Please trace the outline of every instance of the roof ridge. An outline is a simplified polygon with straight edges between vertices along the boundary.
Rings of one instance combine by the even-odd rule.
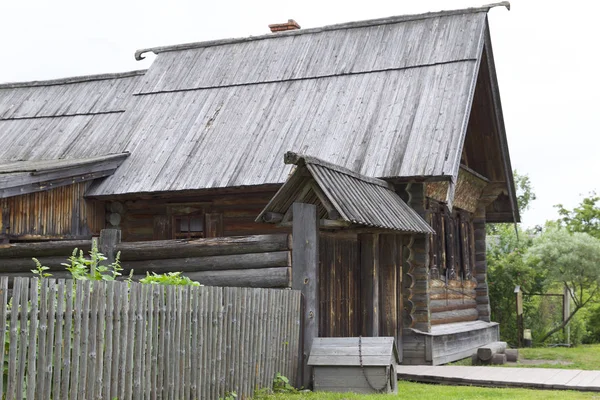
[[[289,151],[284,154],[284,164],[294,164],[299,166],[303,162],[306,164],[314,164],[352,177],[367,183],[380,186],[393,191],[393,186],[386,181],[376,178],[366,176],[348,168],[337,165],[315,157]]]
[[[489,4],[478,7],[473,7],[453,10],[449,10],[396,16],[342,23],[307,29],[300,29],[254,36],[235,38],[213,40],[155,47],[140,49],[135,52],[135,57],[138,61],[145,58],[143,54],[149,52],[156,54],[172,51],[179,51],[200,48],[253,41],[271,39],[290,36],[318,33],[326,31],[357,28],[369,26],[383,25],[409,21],[472,13],[488,12],[491,8],[503,6],[510,10],[510,4],[507,0],[502,2]]]
[[[138,70],[123,72],[88,75],[78,76],[47,80],[0,83],[0,89],[7,89],[26,87],[54,86],[59,85],[77,83],[101,80],[118,79],[144,75],[147,70]]]

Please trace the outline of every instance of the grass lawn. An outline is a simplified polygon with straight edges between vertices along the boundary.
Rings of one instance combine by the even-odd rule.
[[[425,400],[480,399],[505,399],[542,400],[561,399],[565,400],[576,399],[600,399],[600,393],[594,393],[567,391],[533,390],[525,389],[504,389],[463,386],[454,386],[423,384],[400,381],[397,395],[361,395],[349,393],[326,393],[322,392],[314,393],[284,394],[255,397],[255,399],[266,400],[278,400],[282,399],[297,400],[303,399],[310,400],[369,400],[414,399]]]
[[[593,370],[600,370],[600,343],[593,345],[582,345],[571,348],[562,347],[548,348],[527,348],[519,349],[519,362],[516,364],[512,363],[496,366],[500,367],[544,368],[570,369]],[[470,358],[451,363],[453,365],[471,365]]]

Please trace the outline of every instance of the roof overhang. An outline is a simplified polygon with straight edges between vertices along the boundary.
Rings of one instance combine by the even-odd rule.
[[[289,223],[294,219],[291,211],[293,203],[298,202],[317,205],[317,211],[324,227],[339,228],[345,227],[381,229],[409,233],[419,233],[424,234],[433,233],[432,229],[422,217],[405,203],[395,191],[393,185],[382,180],[364,176],[345,168],[340,167],[316,158],[289,152],[285,156],[286,164],[296,164],[296,169],[256,219],[256,222]]]
[[[101,178],[111,175],[130,154],[126,153],[112,154],[90,158],[76,159],[42,160],[30,161],[13,161],[0,164],[0,198],[4,198],[43,191],[59,187]]]

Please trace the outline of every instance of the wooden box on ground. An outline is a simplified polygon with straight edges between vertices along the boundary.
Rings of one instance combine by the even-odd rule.
[[[397,381],[396,368],[399,362],[397,347],[393,337],[355,337],[351,338],[315,338],[313,342],[308,363],[313,369],[314,391],[370,393],[397,393]]]

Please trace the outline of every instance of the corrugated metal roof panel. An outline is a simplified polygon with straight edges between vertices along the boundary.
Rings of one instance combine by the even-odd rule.
[[[293,155],[297,158],[296,163],[298,167],[258,217],[259,221],[265,212],[285,214],[295,201],[306,202],[319,205],[319,213],[321,218],[326,218],[326,211],[316,197],[298,198],[308,183],[314,181],[330,202],[343,220],[358,225],[414,233],[433,233],[432,229],[426,221],[403,201],[393,189],[393,186],[384,181],[363,176],[355,172],[311,157]]]

